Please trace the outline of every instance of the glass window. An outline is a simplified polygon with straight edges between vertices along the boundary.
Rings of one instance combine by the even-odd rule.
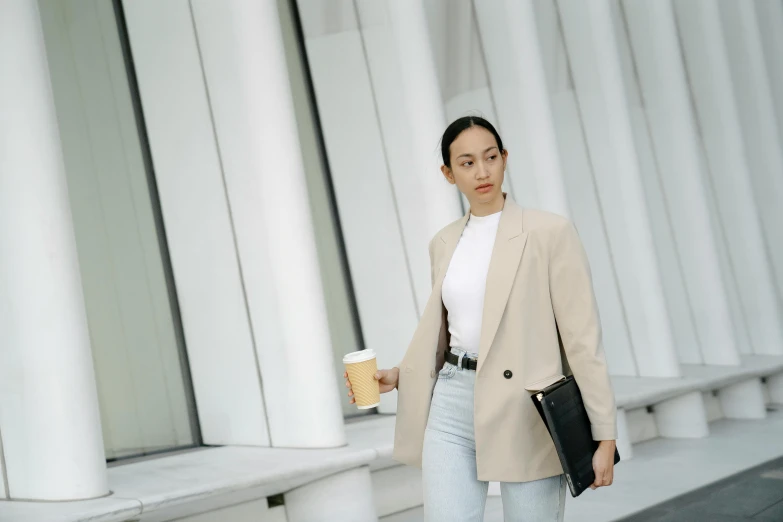
[[[118,3],[104,0],[39,0],[74,224],[99,397],[106,457],[110,460],[189,446],[198,443],[198,430],[173,283],[155,185],[129,55],[127,40]]]

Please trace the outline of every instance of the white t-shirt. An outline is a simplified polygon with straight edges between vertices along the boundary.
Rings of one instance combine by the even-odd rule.
[[[498,227],[502,212],[498,212],[487,216],[478,217],[471,214],[449,264],[442,288],[442,299],[448,314],[448,325],[451,338],[449,346],[478,355],[482,322],[487,275]]]

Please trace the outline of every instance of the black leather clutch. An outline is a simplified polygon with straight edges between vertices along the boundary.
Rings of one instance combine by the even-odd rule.
[[[569,377],[551,385],[531,397],[552,438],[573,497],[577,497],[596,480],[592,464],[593,456],[600,443],[592,438],[590,421],[582,401],[581,393],[573,376]],[[620,461],[619,453],[615,450],[615,465]]]

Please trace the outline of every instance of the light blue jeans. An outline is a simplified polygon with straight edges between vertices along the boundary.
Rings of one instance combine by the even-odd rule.
[[[488,481],[478,481],[474,432],[474,386],[477,372],[459,368],[446,362],[440,373],[435,387],[424,441],[423,458],[424,512],[426,522],[482,522],[488,490]],[[562,522],[564,514],[566,483],[561,475],[536,481],[515,483],[500,483],[505,522]],[[459,356],[459,351],[451,350]]]

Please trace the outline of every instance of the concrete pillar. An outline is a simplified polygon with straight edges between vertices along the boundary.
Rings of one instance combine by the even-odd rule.
[[[626,412],[624,408],[617,409],[617,416],[618,438],[616,442],[618,451],[622,460],[629,460],[633,455],[632,446]]]
[[[639,158],[635,146],[628,101],[621,70],[620,58],[612,18],[610,0],[583,1],[579,0],[562,0],[558,3],[571,66],[594,174],[639,371],[640,376],[672,377],[680,374],[671,325],[667,310],[642,180]]]
[[[776,284],[779,298],[783,300],[783,244],[780,227],[783,220],[783,175],[783,139],[776,116],[776,107],[755,6],[756,2],[736,2],[732,0],[718,0],[722,22],[740,122],[745,143],[750,176],[767,252]],[[778,55],[783,51],[778,49]]]
[[[766,385],[771,401],[776,404],[783,404],[783,373],[778,373],[778,374],[767,377],[767,381]]]
[[[477,0],[475,10],[495,102],[502,108],[498,115],[504,138],[512,146],[514,168],[508,170],[514,186],[521,187],[517,201],[523,205],[567,216],[571,214],[568,203],[555,130],[555,126],[542,58],[532,0]],[[500,12],[505,14],[500,18],[496,15]]]
[[[108,489],[96,385],[60,140],[38,7],[34,0],[11,0],[0,3],[0,71],[13,72],[0,76],[0,268],[0,400],[0,423],[9,498],[53,501],[95,498],[108,494]]]
[[[247,310],[254,335],[259,375],[262,383],[271,443],[274,447],[335,447],[346,443],[339,392],[334,383],[335,368],[307,188],[276,2],[235,1],[230,3],[196,0],[191,3],[213,119],[247,302]]]
[[[419,313],[422,313],[431,292],[431,278],[428,245],[433,236],[446,225],[463,214],[459,190],[445,181],[439,169],[443,162],[440,153],[440,139],[447,124],[431,45],[423,2],[418,0],[357,1],[359,21],[379,119],[395,202]]]
[[[212,445],[270,445],[266,412],[253,333],[249,323],[247,302],[221,163],[190,3],[186,0],[134,0],[123,5],[150,147],[177,293],[203,442]]]
[[[706,411],[701,392],[695,391],[656,404],[654,408],[654,414],[658,431],[661,437],[674,438],[701,438],[709,436],[709,429]]]
[[[733,319],[729,296],[721,273],[718,230],[713,230],[708,199],[710,190],[701,155],[699,134],[691,103],[687,77],[684,69],[672,4],[669,0],[650,2],[643,0],[624,0],[623,4],[645,112],[655,150],[659,177],[669,218],[676,224],[672,229],[689,303],[699,342],[693,346],[679,346],[681,361],[695,364],[739,365],[740,361],[732,319],[742,321],[742,316]]]
[[[675,13],[700,134],[705,150],[710,175],[709,182],[716,209],[715,220],[728,245],[731,272],[736,281],[743,314],[752,345],[750,352],[761,354],[774,354],[783,352],[783,332],[774,276],[765,252],[766,248],[760,225],[750,178],[750,171],[721,20],[717,4],[710,0],[674,0]]]
[[[288,522],[373,522],[378,520],[376,512],[369,467],[360,467],[329,476],[293,490],[285,494],[285,505]]]
[[[783,128],[783,54],[781,50],[783,46],[783,2],[762,0],[754,2],[762,42],[765,61],[779,129]],[[783,147],[783,132],[779,132],[777,136],[781,139],[780,146]]]
[[[401,225],[392,172],[396,168],[387,160],[400,158],[407,166],[409,154],[406,148],[403,154],[389,155],[390,139],[404,135],[389,132],[379,120],[390,121],[381,113],[386,110],[400,112],[400,105],[379,102],[380,95],[401,99],[395,73],[388,82],[378,82],[376,75],[386,69],[400,71],[386,10],[380,9],[382,18],[370,28],[360,29],[355,2],[335,2],[328,0],[297,0],[305,41],[310,76],[317,103],[321,134],[328,159],[330,180],[340,221],[340,226],[365,347],[376,351],[379,366],[388,368],[400,362],[418,321],[419,307],[412,271],[420,271],[416,281],[429,280],[430,274],[426,248],[415,251],[419,263],[408,258],[408,247]],[[382,45],[387,57],[372,74],[368,70],[371,45]],[[396,410],[396,393],[382,395],[379,412],[392,413]],[[401,121],[409,128],[409,121],[393,115],[391,121]],[[378,2],[370,2],[370,12],[376,14]],[[437,139],[432,144],[432,153],[436,155]],[[422,190],[419,185],[411,185],[410,191]],[[392,91],[377,91],[380,86]],[[442,176],[438,171],[427,175]],[[363,16],[368,13],[360,6]]]
[[[726,387],[719,390],[719,398],[725,417],[729,419],[762,419],[766,417],[766,409],[763,391],[760,379],[755,378],[743,381]]]

